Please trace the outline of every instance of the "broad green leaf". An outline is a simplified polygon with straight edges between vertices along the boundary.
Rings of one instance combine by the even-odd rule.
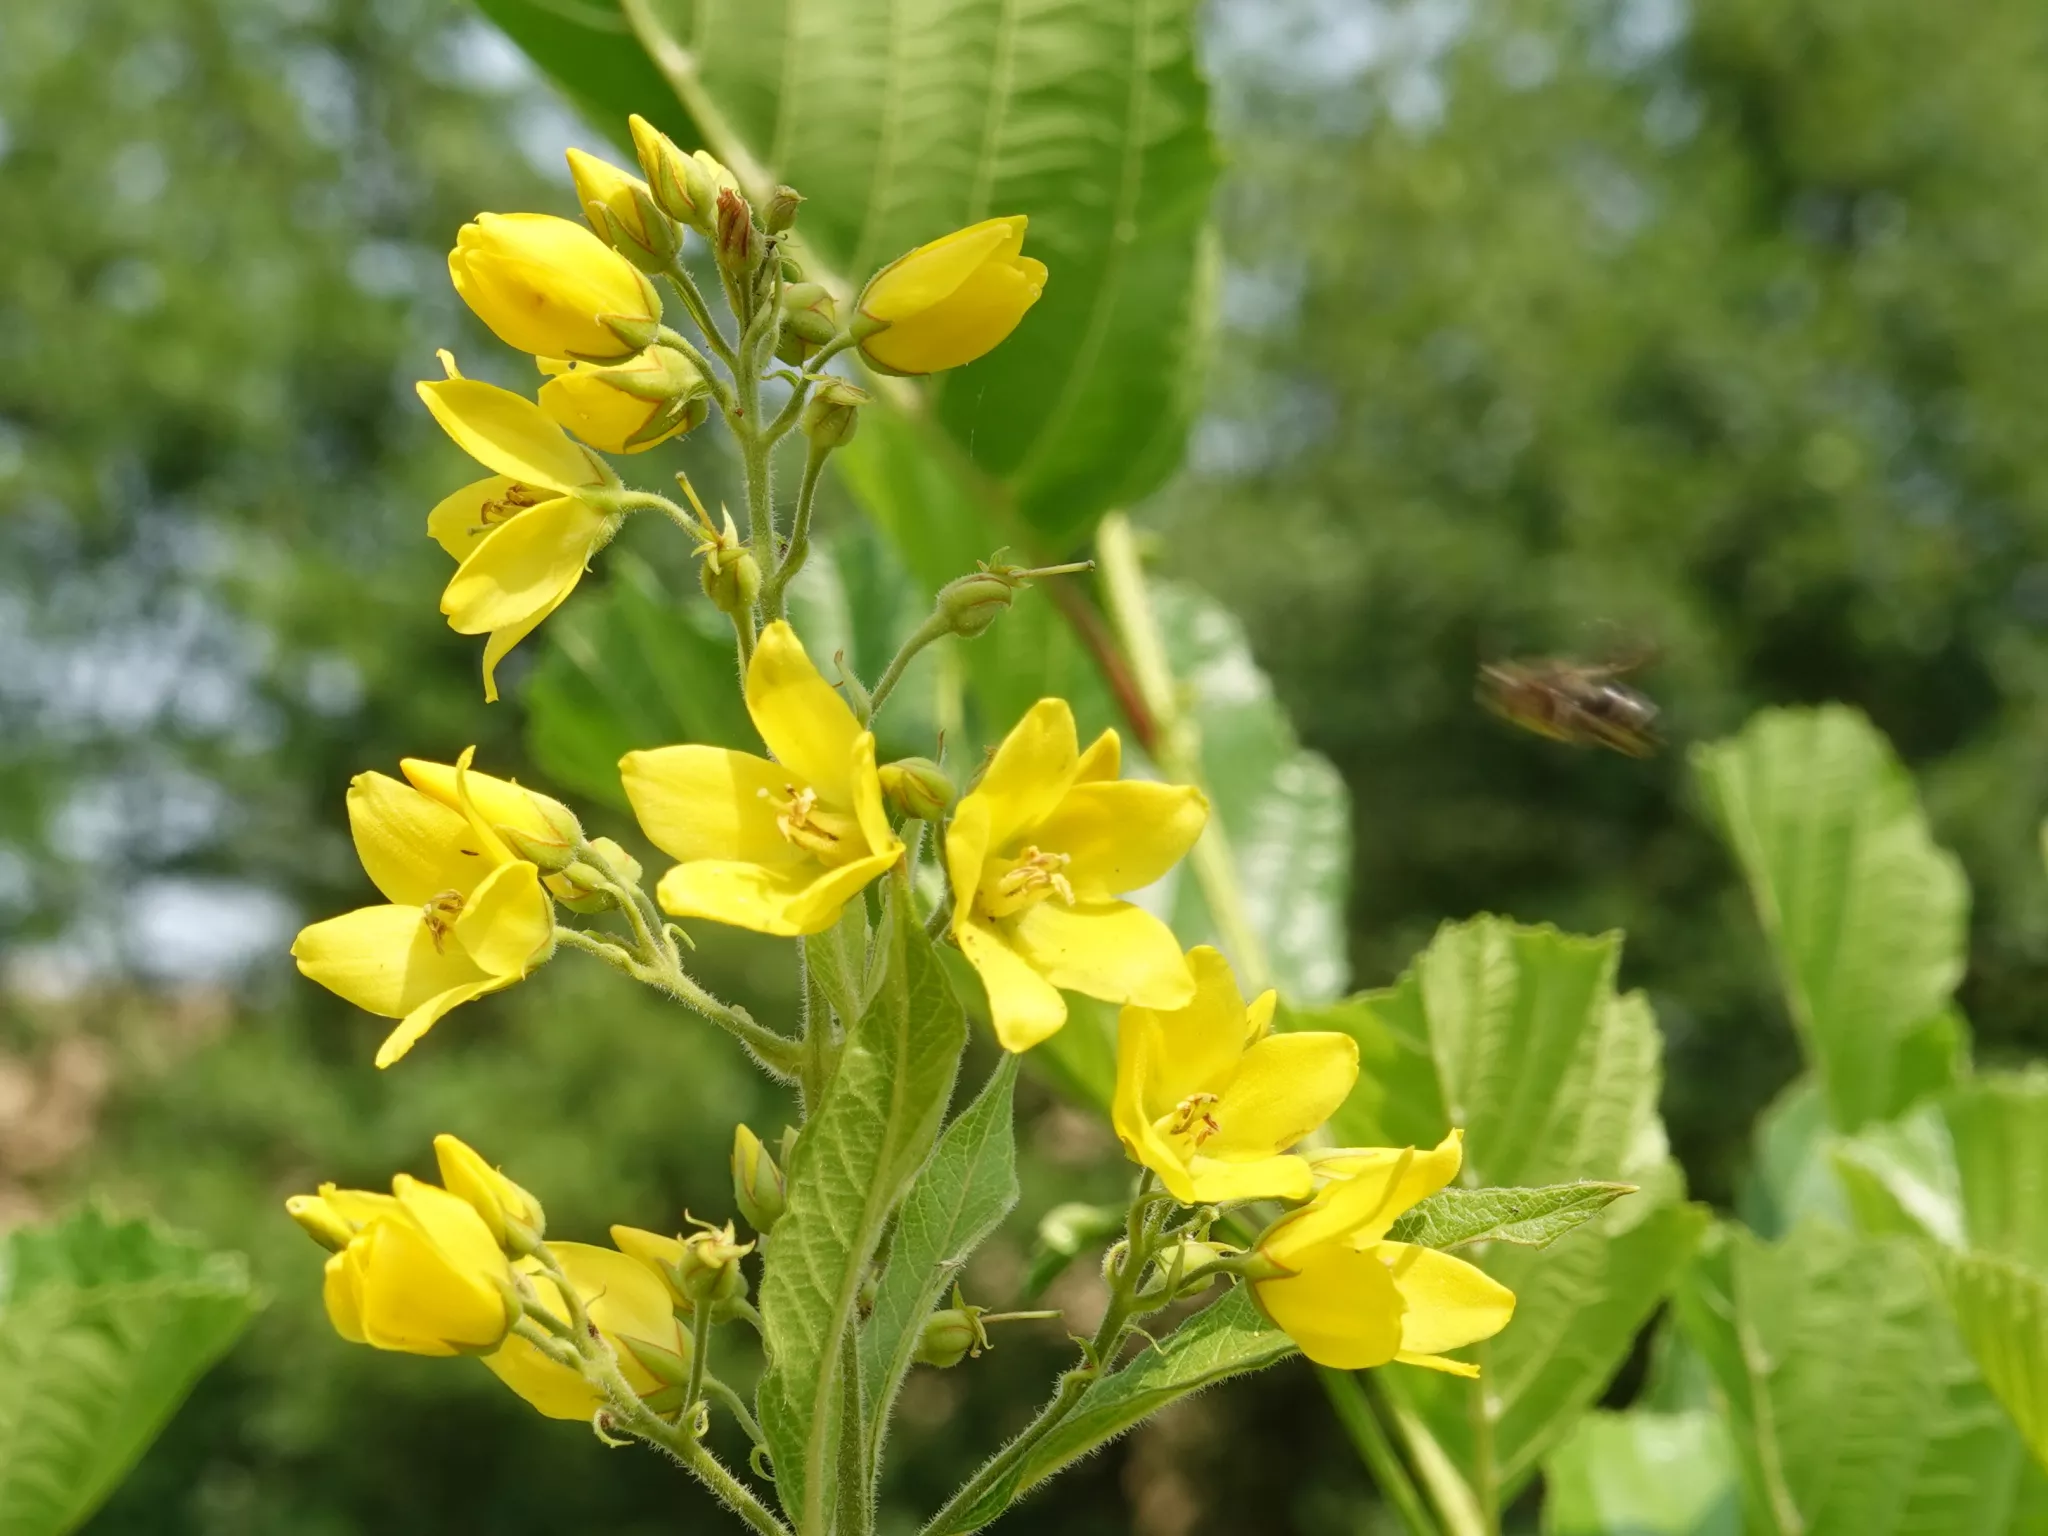
[[[76,1529],[118,1484],[202,1374],[227,1350],[260,1305],[240,1256],[207,1252],[144,1221],[115,1222],[89,1207],[52,1226],[20,1228],[0,1240],[0,1528],[14,1536],[53,1536]]]
[[[1957,861],[1933,842],[1911,780],[1882,736],[1857,711],[1834,707],[1765,711],[1734,738],[1695,749],[1695,767],[1747,880],[1756,910],[1777,961],[1792,1017],[1825,1090],[1832,1121],[1843,1131],[1889,1116],[1953,1073],[1953,1022],[1944,1017],[1964,962],[1969,891]]]
[[[2007,1411],[2038,1463],[2048,1468],[2048,1284],[2037,1274],[1995,1254],[1943,1254],[1936,1260],[1962,1336],[1990,1388]]]
[[[1392,1240],[1441,1249],[1479,1242],[1499,1242],[1542,1249],[1598,1215],[1618,1198],[1640,1192],[1636,1186],[1622,1183],[1583,1181],[1539,1188],[1444,1189],[1398,1217],[1387,1235]]]
[[[1767,1245],[1736,1226],[1719,1229],[1676,1292],[1680,1325],[1714,1373],[1735,1440],[1748,1530],[1776,1536],[1959,1536],[2039,1530],[2048,1518],[2048,1485],[1966,1354],[1932,1272],[1910,1240],[1858,1236],[1824,1223],[1809,1221],[1777,1245]]]
[[[1704,1212],[1681,1203],[1682,1183],[1656,1110],[1661,1075],[1659,1035],[1644,999],[1614,992],[1619,938],[1581,938],[1486,917],[1445,926],[1396,986],[1335,1005],[1289,1010],[1293,1027],[1345,1030],[1361,1044],[1361,1083],[1330,1124],[1338,1142],[1356,1145],[1434,1145],[1455,1125],[1465,1130],[1464,1188],[1546,1185],[1588,1180],[1639,1185],[1643,1193],[1614,1204],[1563,1243],[1541,1253],[1498,1243],[1472,1257],[1518,1294],[1516,1317],[1501,1335],[1472,1353],[1487,1374],[1482,1385],[1414,1370],[1387,1370],[1386,1389],[1415,1408],[1470,1481],[1514,1491],[1606,1385],[1685,1261],[1705,1224]],[[1485,1413],[1491,1436],[1474,1435],[1476,1413]],[[1479,1466],[1480,1447],[1491,1441],[1490,1466]]]
[[[957,1522],[930,1528],[924,1536],[946,1536],[977,1529],[1000,1514],[1016,1497],[1180,1398],[1229,1378],[1265,1368],[1295,1353],[1289,1338],[1266,1322],[1241,1285],[1235,1287],[1158,1343],[1142,1351],[1125,1366],[1090,1386],[1070,1415],[1032,1450],[1008,1481],[993,1486],[979,1504],[962,1512]]]
[[[802,950],[807,983],[817,986],[842,1027],[859,1015],[868,951],[868,936],[865,901],[849,901],[838,921],[824,932],[805,938]]]
[[[1166,654],[1199,742],[1201,781],[1212,802],[1214,821],[1227,839],[1251,927],[1263,947],[1267,982],[1297,1003],[1324,1001],[1341,995],[1349,980],[1345,916],[1352,844],[1348,795],[1341,778],[1325,757],[1303,748],[1251,651],[1241,624],[1224,606],[1192,586],[1156,580],[1148,583]],[[1190,870],[1178,873],[1171,921],[1184,943],[1219,942],[1218,932]]]
[[[829,1506],[841,1339],[854,1320],[856,1300],[891,1214],[932,1147],[949,1098],[965,1036],[963,1015],[903,890],[892,884],[877,944],[884,961],[879,988],[843,1044],[836,1072],[806,1124],[788,1175],[788,1204],[766,1251],[760,1301],[769,1363],[758,1392],[759,1410],[783,1506],[804,1529],[819,1529]]]
[[[1825,1094],[1815,1075],[1809,1071],[1786,1086],[1759,1116],[1753,1133],[1754,1159],[1738,1191],[1737,1212],[1758,1234],[1773,1240],[1811,1216],[1846,1224],[1849,1220],[1849,1201],[1831,1153],[1838,1139],[1831,1127]]]
[[[1013,1104],[1018,1057],[1005,1052],[982,1090],[945,1131],[905,1198],[890,1241],[886,1267],[860,1337],[863,1381],[874,1410],[867,1462],[871,1474],[879,1466],[890,1413],[924,1326],[938,1300],[972,1254],[1015,1205],[1019,1192],[1016,1173]]]
[[[887,261],[948,231],[995,215],[1029,215],[1028,251],[1051,269],[1045,295],[1012,337],[985,359],[927,385],[930,411],[1046,550],[1074,544],[1102,512],[1150,492],[1177,461],[1204,348],[1209,276],[1206,210],[1216,167],[1188,0],[1102,0],[1082,7],[987,0],[911,0],[885,7],[858,0],[760,0],[743,7],[692,0],[585,0],[573,8],[543,0],[487,0],[487,9],[607,129],[630,111],[688,114],[695,137],[725,159],[756,194],[785,181],[808,197],[798,232],[813,267],[852,288]],[[659,93],[615,45],[623,21],[673,89]],[[587,37],[565,38],[565,19],[579,20]]]
[[[1743,1536],[1739,1489],[1728,1430],[1718,1415],[1706,1409],[1666,1415],[1639,1410],[1623,1413],[1587,1413],[1544,1463],[1546,1489],[1542,1517],[1543,1536]]]
[[[1948,1247],[2000,1254],[2048,1278],[2048,1071],[2037,1067],[2020,1073],[1980,1075],[1934,1098],[1899,1120],[1869,1127],[1834,1144],[1834,1162],[1851,1191],[1859,1222],[1876,1230],[1914,1230]]]
[[[692,741],[759,752],[759,742],[739,696],[734,641],[727,621],[693,590],[670,590],[647,562],[626,551],[614,551],[604,560],[607,579],[603,591],[580,593],[546,625],[547,645],[523,692],[529,750],[548,780],[565,791],[622,809],[626,806],[616,764],[629,751]]]

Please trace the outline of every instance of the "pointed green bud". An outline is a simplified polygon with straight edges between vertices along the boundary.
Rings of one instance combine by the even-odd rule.
[[[942,820],[958,794],[951,779],[938,764],[927,758],[910,757],[884,765],[878,772],[886,805],[905,817],[934,822]]]
[[[716,255],[720,267],[744,285],[758,268],[762,253],[760,234],[754,223],[751,207],[736,188],[721,188],[717,195],[714,242]]]
[[[781,293],[782,329],[776,353],[783,362],[801,364],[812,356],[838,332],[836,305],[829,291],[820,283],[797,280],[786,283]]]
[[[801,204],[806,200],[792,188],[786,185],[778,185],[770,195],[763,211],[763,226],[770,235],[784,234],[795,225]]]
[[[913,1352],[913,1361],[942,1369],[949,1369],[967,1358],[977,1358],[990,1344],[980,1320],[981,1308],[958,1304],[956,1291],[956,1305],[935,1311],[927,1320]]]
[[[832,379],[818,386],[804,407],[800,420],[801,429],[814,446],[833,450],[851,440],[858,429],[860,408],[872,402],[872,395],[847,381]]]
[[[781,1169],[752,1130],[743,1123],[736,1126],[731,1166],[736,1204],[743,1217],[755,1231],[767,1235],[783,1214],[786,1203],[786,1183]]]

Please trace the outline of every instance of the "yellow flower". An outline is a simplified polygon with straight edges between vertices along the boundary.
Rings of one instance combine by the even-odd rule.
[[[453,776],[461,811],[380,773],[361,773],[351,784],[347,801],[353,839],[364,869],[391,905],[367,907],[306,927],[291,949],[302,973],[371,1013],[401,1020],[376,1053],[379,1068],[399,1060],[449,1009],[512,984],[547,956],[553,937],[552,911],[534,864],[517,858],[478,813],[472,791],[481,787],[488,799],[511,787],[467,772],[470,750],[453,766],[408,764],[408,770],[430,767]]]
[[[452,359],[442,353],[450,378],[419,382],[417,391],[437,421],[458,445],[495,474],[457,490],[432,510],[428,532],[460,564],[442,597],[441,610],[458,634],[490,634],[483,663],[486,699],[496,701],[495,669],[500,660],[570,595],[592,557],[615,533],[621,517],[592,505],[591,493],[610,488],[609,471],[586,449],[574,443],[540,407],[509,390],[454,375]]]
[[[639,1396],[650,1399],[672,1388],[680,1366],[685,1372],[693,1344],[676,1320],[668,1290],[652,1272],[625,1254],[593,1245],[563,1242],[549,1248],[583,1302],[591,1321],[615,1351],[623,1377]],[[514,1334],[495,1352],[484,1357],[484,1364],[516,1393],[547,1417],[588,1421],[604,1403],[603,1395],[577,1371],[550,1359],[528,1341]],[[543,1305],[566,1321],[567,1311],[560,1290],[547,1276],[529,1271],[526,1276]]]
[[[434,1138],[435,1155],[446,1188],[477,1211],[500,1248],[525,1250],[544,1236],[545,1218],[540,1202],[528,1191],[505,1176],[468,1145],[452,1135],[442,1134]]]
[[[763,630],[746,677],[746,708],[776,760],[697,744],[628,753],[620,762],[623,784],[637,819],[649,839],[679,862],[664,875],[657,890],[666,911],[779,935],[815,934],[835,923],[845,902],[894,863],[903,851],[883,808],[872,734],[862,730],[847,703],[820,677],[789,624],[777,621]]]
[[[1028,220],[1017,215],[988,220],[939,238],[896,259],[871,277],[856,306],[868,322],[882,325],[860,343],[865,356],[887,372],[926,375],[972,362],[1003,342],[1042,293],[1048,274],[1043,262],[1020,255]]]
[[[1186,955],[1197,989],[1189,1006],[1169,1013],[1131,1005],[1120,1013],[1113,1123],[1129,1156],[1158,1174],[1165,1186],[1184,1205],[1261,1198],[1305,1199],[1314,1187],[1309,1162],[1286,1151],[1323,1122],[1347,1097],[1358,1075],[1358,1048],[1350,1036],[1332,1032],[1270,1033],[1276,994],[1267,990],[1247,1009],[1226,960],[1215,949],[1203,945]]]
[[[702,423],[708,415],[707,387],[700,373],[684,354],[667,347],[652,347],[613,368],[566,363],[539,358],[540,370],[552,376],[539,390],[538,405],[554,421],[602,451],[629,454],[642,452]]]
[[[1121,745],[1115,731],[1107,731],[1082,755],[1072,714],[1064,700],[1046,699],[1033,706],[996,751],[978,786],[962,800],[947,831],[946,860],[954,897],[953,937],[985,982],[996,1036],[1009,1051],[1025,1051],[1063,1026],[1067,1008],[1057,988],[1152,1009],[1184,1009],[1195,997],[1195,981],[1170,930],[1157,917],[1114,897],[1159,880],[1195,843],[1207,819],[1208,802],[1197,788],[1118,779]]]
[[[440,1357],[495,1349],[517,1317],[509,1263],[474,1208],[447,1191],[400,1174],[393,1181],[393,1196],[323,1187],[322,1203],[354,1220],[358,1230],[327,1262],[323,1294],[330,1321],[343,1338],[383,1349]]]
[[[462,227],[449,258],[450,277],[460,296],[500,339],[517,350],[540,356],[612,362],[630,356],[641,346],[623,340],[604,320],[616,317],[648,332],[660,321],[661,305],[649,278],[583,226],[548,214],[483,214]]]
[[[1396,1217],[1452,1181],[1461,1163],[1461,1133],[1454,1129],[1436,1149],[1419,1155],[1415,1149],[1366,1149],[1321,1164],[1349,1175],[1327,1185],[1310,1204],[1281,1219],[1259,1240],[1258,1251],[1284,1273],[1254,1281],[1255,1296],[1269,1317],[1319,1365],[1358,1370],[1395,1360],[1461,1376],[1478,1376],[1478,1366],[1446,1358],[1440,1352],[1489,1338],[1505,1327],[1514,1312],[1514,1294],[1474,1266],[1440,1251],[1383,1239]]]
[[[642,116],[629,116],[629,128],[654,202],[664,211],[709,238],[714,232],[717,201],[722,190],[740,191],[736,177],[718,161],[702,148],[688,155]]]

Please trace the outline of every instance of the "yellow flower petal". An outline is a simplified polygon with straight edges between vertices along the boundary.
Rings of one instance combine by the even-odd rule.
[[[1221,1128],[1200,1150],[1209,1158],[1265,1157],[1289,1149],[1325,1122],[1349,1095],[1358,1075],[1358,1046],[1349,1035],[1333,1032],[1291,1032],[1262,1038],[1247,1050],[1214,1112]]]
[[[853,808],[854,795],[850,776],[856,740],[863,732],[850,707],[820,675],[787,622],[776,621],[762,631],[746,679],[746,703],[751,719],[776,760],[816,789],[821,799],[836,807]]]
[[[352,780],[347,797],[348,814],[357,854],[373,883],[392,903],[417,908],[449,889],[465,896],[491,867],[463,817],[410,786],[379,773],[365,772]]]
[[[1254,1283],[1257,1299],[1270,1318],[1291,1337],[1311,1361],[1337,1369],[1365,1369],[1389,1362],[1402,1346],[1402,1301],[1389,1271],[1374,1252],[1333,1246],[1317,1251],[1314,1263],[1297,1275]]]
[[[438,949],[419,906],[364,907],[306,927],[296,937],[291,951],[302,973],[364,1010],[390,1018],[400,1018],[443,993],[487,977],[457,944],[446,941]]]
[[[1034,704],[999,746],[976,788],[964,799],[963,804],[979,801],[987,810],[987,849],[996,853],[1052,812],[1071,786],[1078,761],[1076,731],[1070,707],[1063,699],[1049,698]],[[955,891],[958,901],[972,899],[971,889]]]
[[[1197,946],[1184,957],[1195,984],[1195,994],[1184,1008],[1166,1012],[1131,1005],[1120,1014],[1119,1037],[1155,1033],[1159,1043],[1152,1053],[1146,1079],[1140,1091],[1147,1119],[1156,1119],[1171,1112],[1180,1101],[1196,1093],[1221,1093],[1238,1067],[1245,1049],[1246,1007],[1228,963],[1212,946]]]
[[[1198,788],[1138,780],[1076,783],[1052,811],[1032,827],[1031,838],[1037,845],[1065,853],[1071,860],[1064,872],[1077,896],[1084,900],[1108,898],[1152,884],[1183,858],[1201,834],[1210,812],[1207,799]]]
[[[1117,780],[1121,770],[1120,737],[1114,729],[1106,729],[1080,756],[1076,764],[1075,783],[1080,784]]]
[[[988,995],[993,1029],[1002,1047],[1011,1052],[1026,1051],[1060,1029],[1067,1017],[1066,1003],[1050,983],[992,929],[970,922],[956,925],[953,932],[966,958],[978,971]]]
[[[547,1358],[534,1344],[513,1333],[494,1351],[482,1357],[482,1363],[512,1391],[546,1417],[587,1422],[604,1402],[603,1396],[583,1378],[580,1372]],[[535,1274],[527,1277],[541,1304],[556,1316],[566,1319],[567,1308],[556,1285],[545,1275]]]
[[[495,676],[497,666],[512,649],[555,611],[573,590],[573,586],[564,590],[550,603],[523,621],[492,631],[486,645],[482,662],[482,674],[486,702],[497,702],[499,697]]]
[[[954,929],[956,933],[970,918],[989,853],[989,803],[971,793],[958,804],[945,830],[945,865],[955,900]]]
[[[1005,923],[1005,936],[1018,954],[1052,985],[1109,1001],[1165,1009],[1185,1007],[1194,998],[1195,984],[1177,942],[1163,921],[1126,902],[1081,902],[1070,908],[1054,898],[1030,906]]]
[[[630,356],[634,349],[617,338],[598,318],[613,314],[641,320],[659,320],[661,302],[647,277],[582,225],[550,215],[482,213],[459,231],[456,247],[449,254],[450,277],[460,296],[500,339],[518,351],[548,357],[612,360]]]
[[[323,1304],[332,1325],[343,1340],[364,1345],[369,1342],[363,1331],[360,1309],[357,1303],[357,1286],[351,1281],[349,1253],[345,1250],[331,1255],[325,1264],[323,1278]]]
[[[1313,1172],[1306,1160],[1293,1154],[1230,1160],[1220,1160],[1197,1153],[1186,1164],[1185,1185],[1189,1192],[1185,1197],[1175,1190],[1176,1197],[1188,1204],[1254,1199],[1300,1200],[1307,1197],[1313,1189]]]
[[[1261,1243],[1263,1251],[1293,1268],[1295,1254],[1339,1237],[1356,1247],[1378,1242],[1395,1219],[1420,1200],[1451,1183],[1462,1162],[1462,1133],[1454,1128],[1437,1148],[1422,1153],[1414,1149],[1368,1149],[1341,1159],[1320,1159],[1319,1166],[1326,1172],[1348,1170],[1348,1175],[1326,1186],[1311,1205],[1280,1222]]]
[[[1197,1202],[1190,1173],[1178,1151],[1159,1130],[1156,1121],[1166,1110],[1155,1106],[1163,1095],[1154,1088],[1165,1065],[1160,1015],[1147,1010],[1125,1008],[1120,1016],[1117,1037],[1117,1064],[1111,1108],[1113,1126],[1130,1159],[1155,1171],[1175,1198],[1188,1205]]]
[[[441,609],[457,633],[478,634],[512,626],[558,604],[577,584],[609,524],[605,515],[576,497],[560,497],[530,509],[496,528],[469,553],[441,596]]]
[[[849,775],[852,797],[852,808],[867,845],[877,852],[893,849],[900,852],[903,845],[890,826],[883,799],[879,771],[876,764],[876,744],[872,733],[864,731],[856,739]]]
[[[465,452],[498,475],[565,494],[604,482],[604,476],[586,450],[576,445],[536,403],[512,392],[476,379],[420,380],[415,390],[443,429]]]
[[[494,991],[500,990],[517,980],[516,975],[487,976],[480,980],[456,987],[427,999],[405,1016],[380,1045],[373,1064],[380,1069],[388,1068],[404,1057],[439,1020],[456,1007]]]
[[[632,752],[620,760],[621,781],[636,819],[646,836],[663,852],[680,861],[723,860],[775,868],[800,866],[808,861],[803,851],[783,837],[776,824],[777,806],[787,799],[791,784],[799,791],[809,787],[788,768],[750,754],[696,744]]]
[[[561,804],[512,782],[470,769],[462,771],[461,778],[482,821],[493,827],[511,827],[539,838],[553,836],[554,829],[542,807],[545,803],[566,814]],[[457,767],[428,760],[408,758],[401,760],[400,769],[413,787],[456,813],[462,814]]]
[[[552,906],[541,888],[539,871],[531,862],[515,861],[501,865],[481,881],[455,921],[452,936],[480,969],[494,976],[522,978],[545,951],[553,933]]]
[[[464,486],[435,505],[428,519],[428,533],[448,554],[459,562],[464,559],[472,548],[493,530],[494,522],[486,509],[494,506],[505,509],[508,496],[543,500],[521,482],[502,475],[494,475]]]
[[[401,1173],[393,1181],[394,1198],[452,1265],[465,1273],[496,1274],[507,1265],[487,1225],[470,1204],[442,1188]]]
[[[988,220],[948,234],[899,257],[876,274],[861,297],[860,308],[874,319],[895,323],[930,309],[952,295],[973,273],[989,261],[1020,250],[1027,221],[1022,215]]]
[[[420,1186],[400,1175],[393,1187],[413,1219],[379,1221],[351,1243],[350,1256],[362,1251],[355,1270],[357,1315],[364,1339],[376,1347],[430,1355],[454,1354],[457,1346],[489,1347],[504,1337],[509,1323],[503,1294],[492,1277],[506,1271],[506,1264],[481,1219],[466,1203],[433,1186]]]
[[[1410,1244],[1381,1242],[1373,1250],[1388,1267],[1405,1304],[1401,1348],[1406,1353],[1429,1356],[1494,1336],[1511,1320],[1515,1306],[1514,1294],[1479,1268],[1452,1255]]]
[[[634,1391],[645,1397],[665,1385],[641,1364],[623,1341],[628,1338],[651,1344],[687,1360],[691,1352],[690,1339],[679,1330],[667,1288],[653,1272],[627,1254],[608,1248],[572,1242],[554,1242],[549,1247],[585,1305],[589,1318],[613,1345],[622,1373]],[[509,1387],[547,1417],[588,1421],[603,1399],[577,1372],[548,1359],[515,1335],[483,1362]],[[566,1307],[557,1286],[543,1274],[530,1278],[544,1305],[566,1319]]]
[[[664,874],[656,893],[663,910],[678,916],[699,917],[778,936],[803,936],[822,932],[836,923],[846,901],[895,862],[898,853],[892,850],[829,869],[812,860],[776,868],[747,863],[706,860],[679,864]]]
[[[1416,1354],[1401,1350],[1394,1357],[1396,1363],[1416,1366],[1451,1375],[1469,1379],[1476,1379],[1482,1374],[1478,1365],[1441,1356]]]

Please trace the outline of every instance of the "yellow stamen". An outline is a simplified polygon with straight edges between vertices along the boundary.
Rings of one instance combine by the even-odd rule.
[[[472,532],[480,532],[506,521],[546,499],[542,493],[521,483],[513,482],[506,489],[501,497],[484,502],[479,509],[480,523]]]
[[[819,799],[815,789],[807,787],[800,791],[792,784],[785,784],[784,791],[789,798],[781,804],[774,821],[785,841],[822,855],[835,852],[840,841],[837,834],[811,820]],[[766,788],[756,791],[764,799],[777,803]]]
[[[1220,1123],[1207,1107],[1219,1102],[1219,1095],[1204,1092],[1191,1095],[1178,1102],[1167,1129],[1168,1136],[1193,1135],[1195,1146],[1199,1148],[1207,1140],[1220,1132]]]
[[[448,889],[437,894],[423,905],[423,918],[437,954],[444,952],[444,940],[463,911],[465,899],[459,891]]]
[[[1042,851],[1034,845],[1024,848],[1016,865],[1001,877],[997,885],[998,894],[1010,900],[1048,890],[1057,894],[1066,905],[1072,906],[1076,899],[1072,886],[1063,872],[1071,861],[1071,856],[1064,853]]]

